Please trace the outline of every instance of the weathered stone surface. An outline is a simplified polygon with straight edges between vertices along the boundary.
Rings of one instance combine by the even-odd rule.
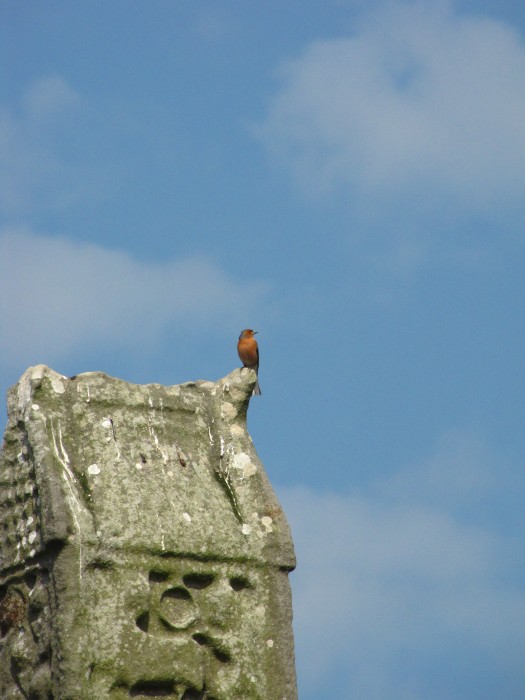
[[[250,370],[237,370],[216,383],[198,382],[169,387],[130,384],[97,372],[68,379],[41,365],[27,371],[8,394],[9,419],[0,466],[0,697],[4,700],[92,700],[137,697],[205,698],[219,700],[295,700],[296,694],[288,572],[296,565],[289,528],[246,430],[246,411],[256,375]]]

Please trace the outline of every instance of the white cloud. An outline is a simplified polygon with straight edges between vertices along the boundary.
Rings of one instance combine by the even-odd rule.
[[[410,194],[410,206],[417,210],[443,204],[443,196],[448,196],[448,205],[468,211],[485,211],[495,205],[518,201],[525,194],[525,119],[525,45],[520,36],[504,23],[478,15],[456,15],[447,2],[396,2],[385,4],[380,10],[368,14],[356,33],[348,37],[311,43],[301,56],[283,66],[280,75],[282,87],[271,103],[266,120],[256,129],[274,157],[284,164],[309,191],[326,192],[341,189],[388,199]]]
[[[53,188],[53,183],[58,179],[63,182],[67,189],[71,189],[71,180],[72,170],[54,146],[54,132],[62,128],[65,122],[82,104],[81,98],[59,76],[48,76],[30,85],[25,91],[16,107],[0,106],[0,207],[5,215],[17,214],[34,205],[36,199],[45,199]]]
[[[111,197],[127,173],[124,165],[111,158],[112,151],[127,135],[130,123],[120,115],[117,120],[113,108],[103,104],[94,106],[58,75],[49,75],[25,86],[18,99],[0,104],[0,209],[5,218],[19,219],[35,212],[60,211],[84,201],[103,201]]]
[[[422,464],[411,465],[387,479],[383,478],[375,487],[387,498],[391,498],[399,501],[416,499],[421,503],[451,510],[456,506],[463,512],[467,504],[478,505],[494,494],[498,488],[498,481],[495,471],[496,464],[501,473],[508,473],[507,465],[501,456],[491,454],[489,449],[475,436],[462,431],[452,430],[442,435],[432,455]]]
[[[469,485],[479,481],[474,498],[479,499],[482,491],[489,498],[496,475],[488,473],[484,448],[468,436],[446,436],[427,463],[407,469],[398,480],[386,480],[355,494],[315,493],[305,488],[285,489],[280,495],[291,523],[298,556],[298,570],[292,575],[298,664],[305,700],[316,697],[368,698],[372,700],[423,700],[461,697],[465,700],[484,697],[483,685],[501,687],[499,698],[518,698],[506,687],[525,687],[525,676],[519,650],[525,645],[525,590],[518,584],[521,550],[518,533],[513,537],[496,532],[497,526],[473,524],[461,511],[458,501],[470,504]],[[458,478],[453,471],[467,455],[470,461]],[[434,504],[429,497],[433,487],[438,495]]]
[[[197,16],[196,27],[197,36],[207,41],[224,41],[234,39],[242,30],[238,17],[228,13],[223,6],[209,6],[204,8],[200,8],[200,12]]]
[[[57,75],[49,75],[29,85],[23,96],[23,102],[26,118],[32,122],[33,126],[38,126],[45,119],[51,116],[56,115],[70,108],[81,107],[83,102],[79,94],[70,87],[63,78]]]
[[[2,363],[24,366],[28,363],[45,362],[64,356],[73,349],[110,346],[131,352],[156,345],[164,329],[183,323],[188,326],[205,321],[211,326],[220,323],[234,311],[238,314],[247,313],[263,296],[266,290],[259,283],[239,284],[210,261],[200,258],[167,261],[160,263],[134,260],[128,253],[56,237],[39,236],[26,229],[7,229],[0,233],[0,334],[3,350]]]

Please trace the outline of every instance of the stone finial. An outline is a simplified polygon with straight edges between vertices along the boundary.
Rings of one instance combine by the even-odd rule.
[[[93,700],[150,697],[219,700],[297,700],[288,573],[296,565],[288,524],[246,430],[246,413],[256,373],[237,370],[215,383],[200,381],[174,386],[134,385],[94,371],[68,379],[42,365],[29,369],[8,394],[9,419],[0,466],[0,696],[6,700]]]

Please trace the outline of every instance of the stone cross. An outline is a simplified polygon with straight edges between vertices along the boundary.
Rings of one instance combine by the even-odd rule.
[[[296,700],[291,601],[288,574],[296,565],[289,527],[246,429],[246,413],[256,374],[251,370],[236,370],[216,383],[201,381],[172,386],[130,384],[95,371],[67,379],[43,365],[28,369],[8,394],[8,422],[0,464],[0,697],[4,700],[92,700],[160,697],[181,700]]]

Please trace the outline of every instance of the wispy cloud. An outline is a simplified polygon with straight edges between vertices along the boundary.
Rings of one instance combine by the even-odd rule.
[[[184,323],[187,328],[206,320],[208,327],[219,324],[235,310],[235,314],[244,314],[263,298],[267,288],[256,282],[246,284],[237,282],[211,261],[202,258],[174,259],[159,263],[136,260],[125,252],[56,237],[37,235],[28,229],[7,229],[0,233],[0,333],[3,348],[2,364],[24,367],[26,363],[49,362],[81,347],[115,347],[132,353],[157,344],[166,327]]]
[[[63,78],[57,75],[49,75],[29,85],[22,97],[22,105],[26,118],[32,122],[33,126],[43,125],[44,121],[69,109],[82,106],[83,101],[79,94],[69,86]]]
[[[299,57],[283,65],[280,74],[281,87],[270,104],[266,119],[256,130],[274,158],[290,171],[309,192],[328,193],[335,190],[373,196],[375,203],[408,195],[414,211],[440,207],[445,194],[451,207],[468,212],[485,212],[520,200],[525,192],[525,165],[522,155],[525,149],[525,45],[522,38],[505,23],[481,16],[456,14],[448,2],[396,2],[367,13],[357,32],[348,37],[311,43]]]
[[[49,196],[56,181],[67,182],[72,173],[58,145],[62,128],[82,106],[82,98],[59,76],[49,76],[29,85],[21,96],[18,104],[8,107],[4,105],[0,106],[0,207],[4,215],[20,214],[32,210],[37,202]]]
[[[518,650],[525,644],[525,592],[519,584],[518,557],[520,546],[517,538],[469,520],[470,504],[482,498],[490,502],[494,482],[506,478],[494,468],[486,448],[469,435],[446,436],[426,463],[408,468],[396,479],[386,479],[354,494],[315,493],[305,488],[283,490],[282,498],[291,522],[298,555],[298,570],[293,575],[299,666],[305,698],[324,697],[336,674],[339,697],[381,700],[422,700],[460,697],[471,700],[496,696],[510,700],[525,687],[525,677]],[[432,489],[438,495],[433,503],[430,496]]]
[[[222,6],[209,6],[204,9],[202,7],[197,15],[196,30],[199,37],[209,41],[217,41],[228,40],[238,36],[241,30],[241,23],[239,18],[230,13]]]
[[[131,125],[130,119],[102,100],[94,105],[58,75],[47,75],[23,87],[18,98],[0,104],[0,211],[5,221],[24,220],[36,212],[60,212],[74,205],[104,201],[114,194],[127,172],[124,158],[115,159],[115,152],[136,127]]]

